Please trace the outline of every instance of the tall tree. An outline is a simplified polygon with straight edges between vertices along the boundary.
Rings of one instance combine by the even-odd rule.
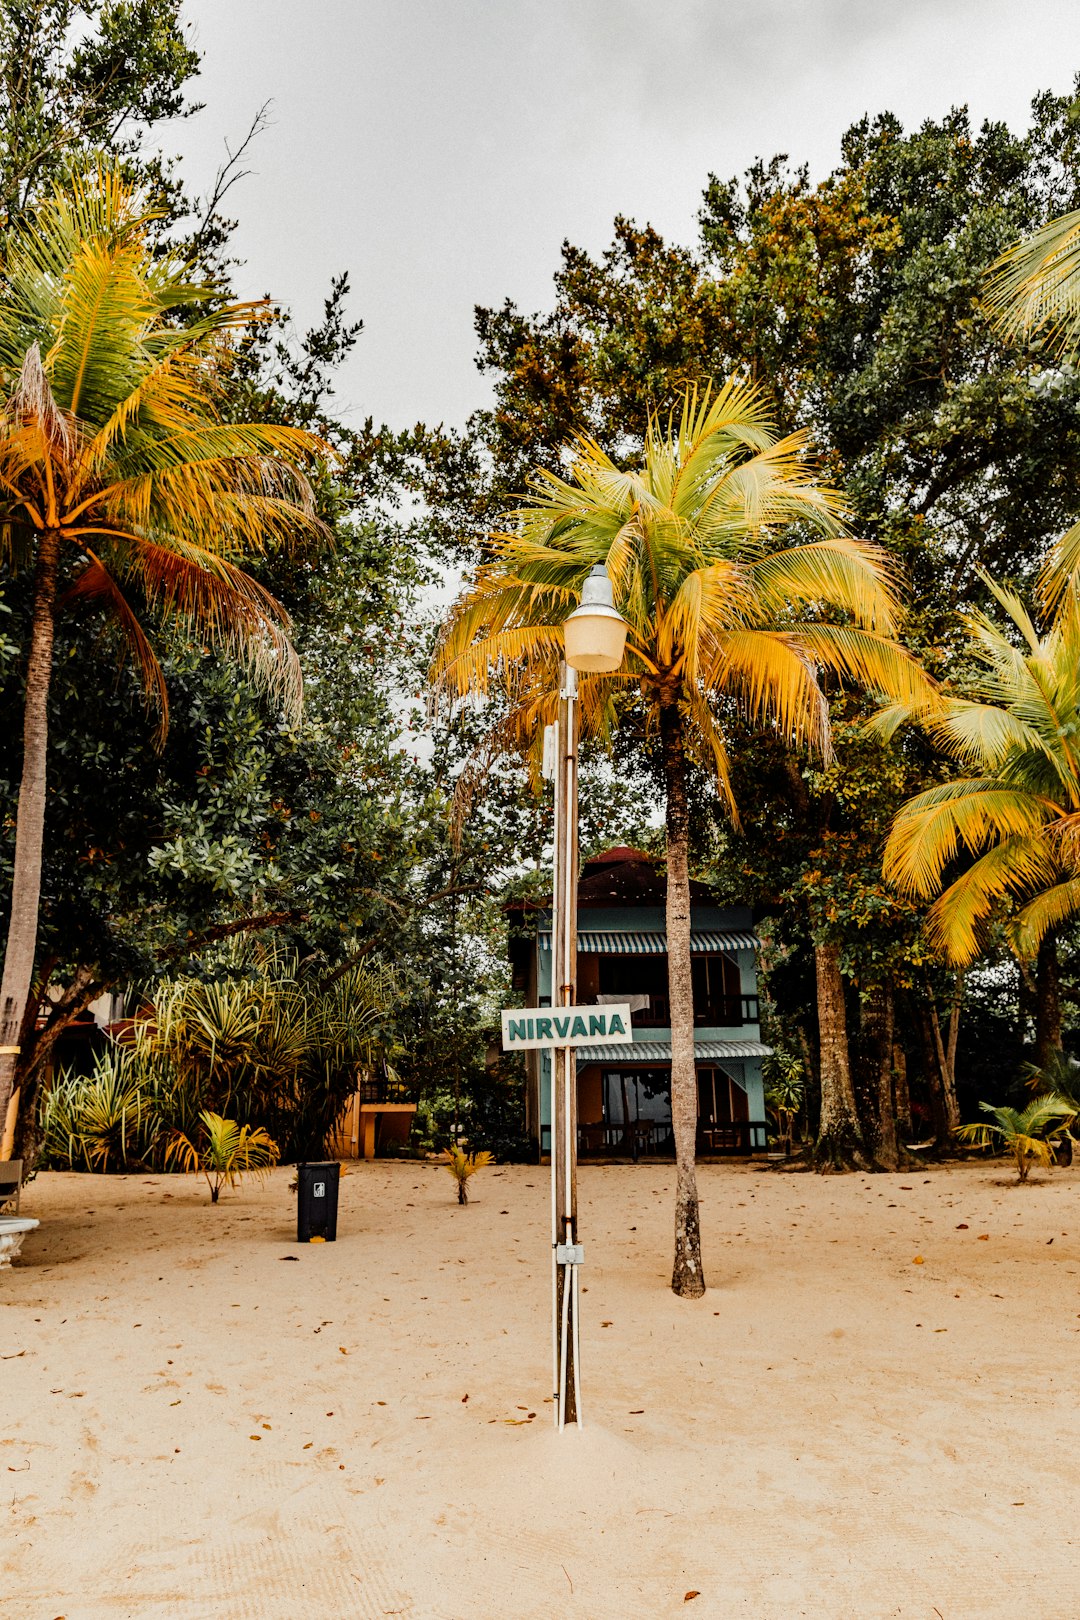
[[[0,303],[0,370],[10,390],[0,423],[0,469],[6,554],[33,572],[33,607],[27,652],[22,771],[16,825],[13,887],[0,1002],[0,1119],[6,1112],[32,980],[37,934],[48,753],[47,718],[56,614],[62,606],[95,608],[109,615],[166,725],[166,691],[161,668],[140,621],[144,610],[158,623],[177,623],[242,661],[296,706],[300,672],[288,638],[285,610],[234,560],[320,531],[303,468],[318,453],[318,441],[300,429],[222,420],[218,410],[221,377],[229,365],[228,333],[252,321],[254,307],[211,305],[212,289],[190,283],[183,264],[154,254],[149,241],[150,218],[115,170],[104,168],[37,207],[31,227],[9,246],[6,291]]]
[[[688,390],[678,416],[649,424],[642,467],[625,472],[594,441],[577,441],[568,477],[541,471],[530,503],[509,515],[494,552],[450,617],[434,666],[436,684],[460,696],[502,681],[509,689],[511,712],[499,725],[503,744],[535,747],[542,724],[554,713],[563,623],[591,566],[604,564],[629,629],[625,669],[612,676],[582,678],[582,725],[600,735],[632,723],[659,736],[666,795],[667,923],[672,1042],[672,1106],[677,1162],[673,1290],[691,1298],[704,1293],[695,1162],[697,1100],[691,967],[688,846],[689,774],[695,760],[712,775],[732,817],[737,818],[723,716],[729,708],[774,728],[791,743],[829,752],[828,708],[814,670],[824,668],[882,691],[905,691],[916,706],[928,699],[926,678],[893,638],[898,608],[882,554],[844,535],[837,493],[813,477],[803,435],[775,438],[760,394],[729,382],[712,399]],[[824,538],[782,546],[800,525]]]

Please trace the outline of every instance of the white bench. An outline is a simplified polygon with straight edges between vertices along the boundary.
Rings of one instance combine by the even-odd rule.
[[[33,1218],[18,1216],[0,1216],[0,1269],[10,1267],[14,1258],[18,1255],[25,1235],[39,1226],[39,1221]]]

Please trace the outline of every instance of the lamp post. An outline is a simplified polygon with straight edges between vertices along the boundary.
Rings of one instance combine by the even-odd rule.
[[[611,583],[604,566],[597,564],[584,582],[581,604],[566,620],[564,628],[565,662],[561,665],[558,716],[555,732],[555,818],[552,926],[552,1006],[573,1006],[576,1000],[577,960],[578,805],[577,792],[578,730],[577,673],[613,673],[622,663],[627,626],[614,607]],[[560,1432],[569,1421],[582,1427],[578,1270],[584,1258],[577,1231],[577,1112],[576,1055],[573,1046],[552,1048],[551,1123],[552,1337],[555,1422]]]

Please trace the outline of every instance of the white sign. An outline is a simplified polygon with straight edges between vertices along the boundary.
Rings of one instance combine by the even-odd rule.
[[[578,1007],[507,1009],[502,1010],[502,1045],[504,1051],[570,1046],[582,1044],[599,1045],[630,1043],[633,1039],[629,1004],[615,1004]]]

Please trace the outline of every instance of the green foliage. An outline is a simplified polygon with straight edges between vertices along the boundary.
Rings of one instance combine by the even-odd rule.
[[[186,1135],[178,1133],[172,1137],[165,1150],[165,1164],[176,1164],[187,1173],[201,1173],[207,1180],[213,1204],[218,1202],[222,1185],[235,1186],[245,1173],[259,1179],[269,1173],[279,1160],[279,1149],[264,1129],[240,1124],[209,1111],[201,1111],[200,1118],[203,1130],[195,1146]]]
[[[360,960],[328,973],[324,963],[301,963],[296,955],[278,946],[263,950],[249,944],[226,949],[217,959],[220,977],[209,979],[187,976],[166,982],[156,991],[152,1008],[140,1017],[140,1050],[157,1070],[173,1078],[173,1095],[183,1094],[183,1108],[233,1113],[243,1122],[265,1124],[289,1160],[319,1155],[361,1073],[381,1062],[395,989],[390,973]]]
[[[1044,937],[1080,915],[1080,863],[1073,822],[1080,799],[1080,766],[1073,740],[1080,731],[1080,580],[1066,542],[1056,549],[1043,576],[1043,599],[1053,612],[1041,635],[1017,595],[997,586],[992,589],[1008,625],[1008,633],[983,614],[972,619],[969,630],[972,658],[978,672],[968,686],[972,697],[952,697],[943,716],[928,727],[939,747],[969,773],[921,792],[901,807],[891,829],[885,853],[885,873],[902,893],[935,898],[926,923],[930,942],[952,961],[964,966],[983,951],[988,921],[1007,899],[1019,902],[1009,933],[1018,955],[1033,957]]]
[[[99,1055],[91,1077],[58,1076],[45,1096],[42,1108],[42,1161],[44,1167],[118,1172],[143,1167],[153,1150],[159,1131],[159,1101],[146,1077],[139,1074],[130,1054],[119,1048]]]
[[[1055,1150],[1050,1135],[1068,1127],[1077,1113],[1073,1102],[1053,1094],[1048,1094],[1034,1099],[1022,1111],[1006,1105],[980,1104],[981,1109],[992,1117],[991,1121],[973,1122],[959,1127],[956,1134],[960,1140],[982,1146],[999,1145],[1013,1156],[1019,1181],[1026,1181],[1033,1163],[1047,1168],[1055,1162]]]
[[[805,1068],[801,1059],[790,1051],[775,1048],[763,1064],[766,1109],[775,1123],[777,1140],[790,1152],[796,1121],[805,1107],[807,1089]]]

